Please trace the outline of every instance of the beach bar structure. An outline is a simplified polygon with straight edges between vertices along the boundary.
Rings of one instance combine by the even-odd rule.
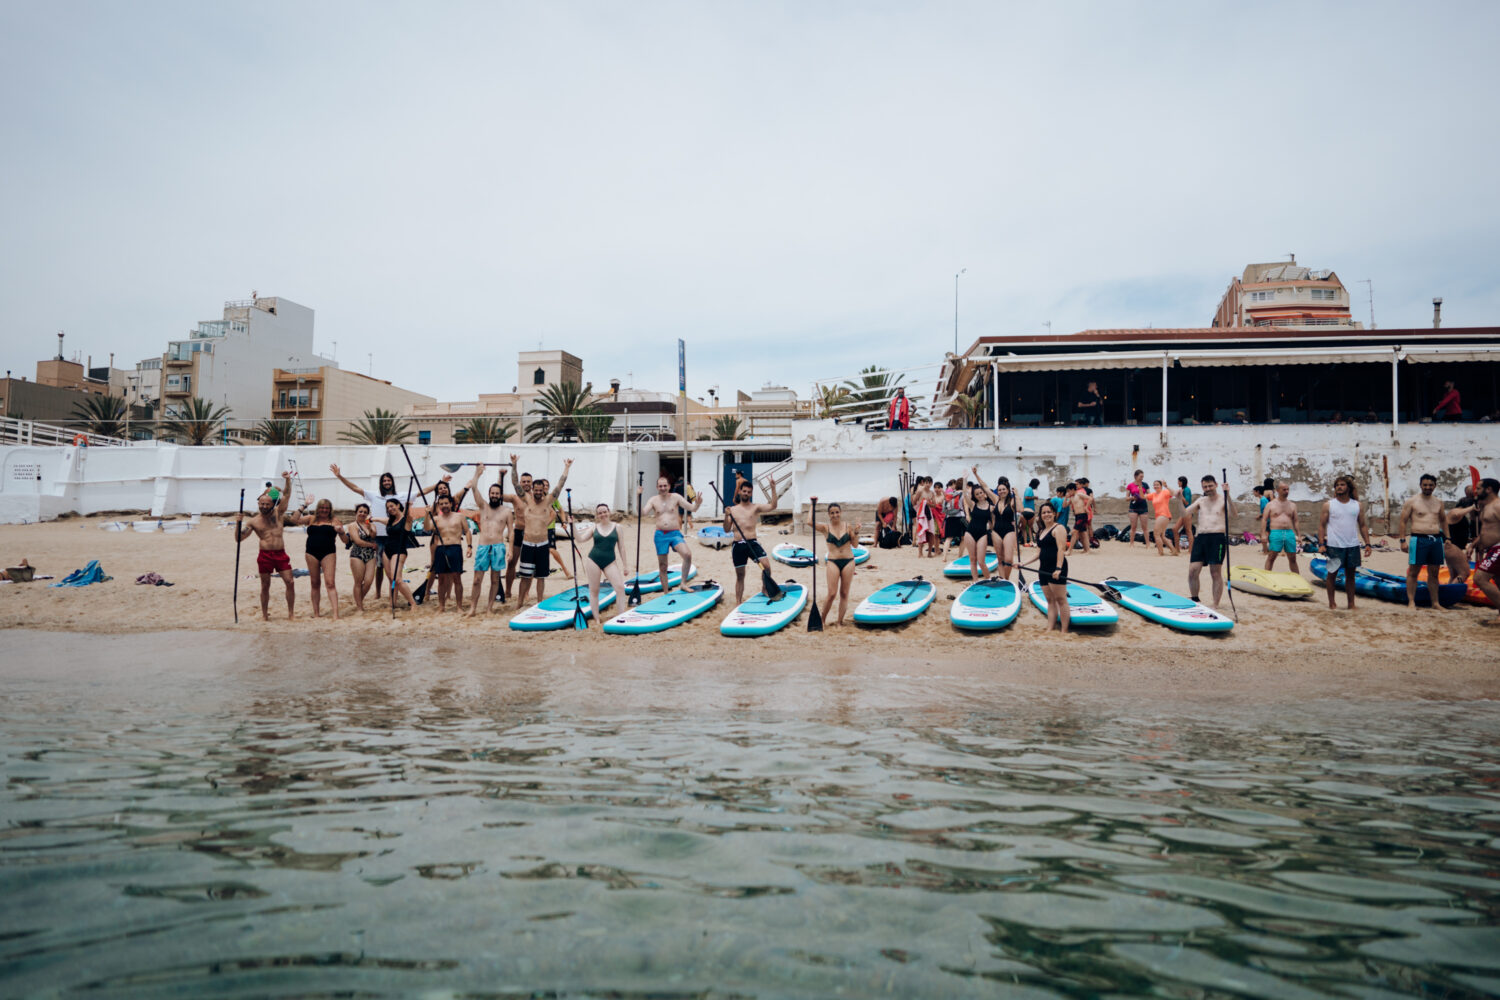
[[[1078,406],[1092,381],[1103,400],[1102,423],[1112,425],[1270,424],[1356,422],[1390,424],[1393,437],[1401,424],[1429,419],[1448,379],[1460,389],[1465,421],[1492,417],[1500,410],[1500,328],[1291,331],[1279,329],[1231,327],[1163,330],[1091,330],[1072,335],[1016,338],[981,337],[961,356],[950,355],[939,376],[938,397],[975,396],[982,400],[983,424],[998,432],[1006,428],[1075,426],[1089,420]],[[948,424],[960,426],[960,410],[949,408]]]

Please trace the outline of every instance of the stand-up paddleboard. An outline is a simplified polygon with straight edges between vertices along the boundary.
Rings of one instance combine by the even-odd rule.
[[[1077,584],[1068,583],[1067,592],[1071,627],[1090,627],[1112,625],[1118,623],[1118,613],[1097,594]],[[1027,594],[1034,607],[1045,615],[1048,610],[1048,599],[1040,581],[1032,581],[1027,588]]]
[[[1007,580],[990,580],[973,583],[962,592],[953,603],[950,613],[951,622],[958,628],[979,631],[1000,629],[1010,625],[1017,617],[1022,605],[1021,589],[1014,583]]]
[[[944,567],[943,576],[950,578],[971,577],[971,558],[966,555],[951,562]],[[986,552],[985,565],[988,572],[993,573],[999,569],[999,559],[995,552]]]
[[[771,558],[786,565],[800,568],[814,565],[816,559],[810,549],[793,543],[782,543],[775,546],[770,553]]]
[[[1490,600],[1473,580],[1473,573],[1474,565],[1470,562],[1470,569],[1462,581],[1451,580],[1448,568],[1444,565],[1439,571],[1439,579],[1441,584],[1447,584],[1457,582],[1464,582],[1468,588],[1464,600],[1468,603],[1483,606],[1493,606]],[[1422,578],[1425,583],[1425,571]]]
[[[720,631],[724,636],[745,637],[762,636],[776,632],[796,619],[806,606],[808,591],[802,584],[789,581],[783,584],[780,596],[773,601],[761,593],[756,594],[733,609],[722,621]]]
[[[908,621],[923,613],[936,599],[936,589],[933,583],[917,578],[887,585],[866,598],[857,606],[853,617],[856,624],[883,625]]]
[[[1257,567],[1242,565],[1231,566],[1229,577],[1231,587],[1238,591],[1272,598],[1301,599],[1312,596],[1316,590],[1298,573],[1270,571]]]
[[[509,622],[510,629],[521,631],[540,631],[561,629],[571,626],[574,620],[575,596],[578,600],[585,618],[593,617],[593,610],[589,603],[588,585],[581,585],[545,599],[537,604],[518,613]],[[601,610],[610,607],[618,598],[611,584],[601,583],[599,601]]]
[[[661,631],[677,626],[702,614],[718,603],[723,593],[722,587],[714,581],[707,581],[653,599],[620,614],[603,624],[605,634],[618,635],[638,634]]]
[[[731,545],[734,540],[732,533],[725,531],[720,525],[709,525],[700,529],[695,533],[695,537],[699,544],[718,550]]]
[[[658,569],[645,573],[639,574],[639,589],[641,593],[657,593],[663,590]],[[669,586],[676,588],[683,582],[681,578],[681,564],[674,564],[668,566],[668,580]],[[624,580],[626,591],[630,590],[637,580],[637,576],[631,576]],[[689,581],[698,575],[698,569],[695,565],[689,572]]]
[[[1233,620],[1199,603],[1148,584],[1122,580],[1110,579],[1104,582],[1112,589],[1117,602],[1148,619],[1178,630],[1193,632],[1224,632],[1234,628]]]
[[[1407,599],[1404,576],[1375,571],[1360,567],[1355,574],[1355,591],[1357,595],[1398,604],[1405,604]],[[1438,598],[1442,606],[1450,606],[1464,599],[1468,590],[1464,583],[1440,583]],[[1431,601],[1425,571],[1416,588],[1415,602],[1418,607],[1429,607]],[[1319,557],[1311,560],[1310,567],[1314,576],[1321,580],[1327,580],[1327,558]],[[1337,573],[1336,586],[1342,589],[1345,577],[1342,569]]]

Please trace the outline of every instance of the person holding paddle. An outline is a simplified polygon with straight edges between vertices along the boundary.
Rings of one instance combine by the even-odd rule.
[[[675,551],[682,559],[682,586],[687,586],[692,560],[692,553],[682,531],[682,511],[698,511],[702,501],[702,494],[695,491],[696,499],[690,501],[684,496],[673,491],[668,476],[660,475],[656,482],[658,494],[645,504],[644,516],[656,516],[656,526],[653,537],[658,562],[663,595],[671,589],[668,577],[668,560],[670,553]]]
[[[524,526],[518,522],[514,528],[506,571],[504,593],[507,597],[514,592],[514,585],[518,569],[524,533]],[[510,468],[511,480],[515,487],[517,496],[528,496],[532,493],[534,482],[531,472],[517,474],[517,456],[512,454]],[[509,495],[504,495],[505,500],[513,504],[515,500]]]
[[[285,584],[289,620],[294,618],[295,590],[290,560],[285,551],[284,533],[286,509],[289,502],[292,473],[288,470],[284,475],[284,485],[278,500],[273,501],[269,494],[263,494],[257,499],[258,513],[246,523],[242,512],[236,518],[237,542],[255,533],[259,541],[257,565],[261,583],[261,608],[264,621],[269,621],[269,606],[270,584],[272,574],[280,576]]]
[[[503,499],[515,505],[523,526],[523,533],[518,571],[521,580],[517,600],[517,609],[523,608],[532,580],[537,582],[537,603],[545,597],[545,579],[550,573],[550,558],[549,527],[555,519],[554,503],[563,491],[573,459],[566,459],[558,484],[548,494],[543,481],[533,480],[531,493],[524,495],[505,495]],[[518,457],[512,454],[511,461],[513,469]]]
[[[398,496],[393,475],[388,472],[382,472],[378,478],[378,491],[365,490],[342,475],[339,465],[330,463],[329,469],[339,481],[356,494],[360,495],[371,512],[383,512],[385,499]],[[376,533],[376,554],[374,578],[375,597],[380,598],[386,531],[385,525],[377,521],[375,525]]]
[[[498,482],[488,487],[486,504],[474,512],[479,524],[479,529],[475,552],[474,575],[469,616],[474,618],[479,612],[479,594],[485,575],[489,576],[488,596],[485,607],[485,614],[493,612],[497,591],[505,599],[501,578],[507,567],[507,540],[510,536],[513,522],[512,508],[505,503],[503,486]],[[477,481],[484,467],[480,464],[471,485],[477,487]]]
[[[409,607],[416,607],[416,601],[410,589],[401,576],[407,556],[407,550],[419,547],[411,530],[409,514],[404,503],[392,496],[385,501],[386,517],[382,519],[371,519],[377,523],[382,523],[386,526],[385,546],[383,556],[384,568],[389,579],[392,611],[394,617],[395,600],[398,593],[406,599]]]
[[[770,578],[770,559],[756,538],[761,515],[775,510],[778,498],[774,480],[768,483],[770,503],[754,503],[753,498],[753,485],[749,480],[741,479],[735,484],[735,506],[725,508],[724,528],[729,531],[738,530],[741,538],[734,542],[731,552],[732,561],[736,574],[736,604],[742,603],[746,566],[753,559],[762,568],[763,592],[774,600],[777,595],[764,585]]]
[[[810,527],[813,533],[824,532],[827,546],[827,580],[828,594],[820,611],[820,616],[826,620],[836,594],[840,603],[840,614],[835,624],[844,625],[856,570],[853,550],[863,524],[857,522],[851,530],[843,519],[841,504],[834,502],[827,505],[829,521],[826,525],[813,521]]]
[[[1020,566],[1038,563],[1038,576],[1047,600],[1048,631],[1056,624],[1064,635],[1070,630],[1070,610],[1067,593],[1068,563],[1067,559],[1069,530],[1059,522],[1056,508],[1051,503],[1042,505],[1037,509],[1038,527],[1037,555]]]
[[[625,591],[622,567],[627,556],[617,526],[613,521],[609,504],[602,502],[596,505],[594,522],[590,525],[574,521],[570,541],[575,547],[579,542],[593,540],[584,562],[589,594],[589,609],[598,621],[603,622],[599,600],[601,580],[607,577],[616,594],[617,610],[621,608],[619,602]]]
[[[967,526],[967,536],[964,543],[964,549],[970,557],[972,581],[989,578],[986,556],[991,533],[991,521],[1000,502],[998,497],[985,486],[976,466],[971,468],[974,478],[970,484],[965,513]]]

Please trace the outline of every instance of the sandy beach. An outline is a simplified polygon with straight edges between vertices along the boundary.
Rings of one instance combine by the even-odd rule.
[[[246,541],[241,558],[238,626],[231,605],[235,552],[232,531],[209,515],[194,530],[179,534],[102,531],[106,517],[0,527],[0,550],[9,566],[25,557],[42,573],[58,578],[96,558],[113,580],[81,588],[53,588],[45,582],[0,585],[0,627],[106,633],[160,633],[166,643],[197,630],[332,640],[331,655],[345,639],[358,639],[374,652],[381,638],[430,644],[475,643],[493,656],[575,653],[718,667],[763,669],[769,679],[786,670],[860,668],[861,664],[898,661],[939,666],[945,674],[1061,689],[1258,694],[1268,699],[1349,691],[1365,696],[1500,697],[1490,632],[1479,623],[1494,610],[1464,605],[1441,613],[1360,599],[1354,612],[1328,610],[1321,593],[1308,600],[1286,603],[1239,592],[1235,598],[1240,624],[1222,639],[1176,633],[1122,610],[1116,627],[1062,637],[1045,633],[1041,616],[1028,606],[1013,626],[999,634],[967,634],[952,628],[947,610],[965,581],[941,579],[942,560],[919,557],[913,548],[877,552],[856,578],[856,598],[915,573],[939,580],[937,603],[909,625],[883,629],[830,625],[821,635],[807,633],[804,618],[770,638],[732,639],[719,635],[718,624],[732,602],[733,575],[729,551],[693,546],[700,579],[715,579],[729,586],[724,603],[699,619],[659,635],[607,637],[597,628],[522,635],[507,628],[514,605],[501,606],[488,618],[471,619],[425,607],[392,616],[387,601],[354,611],[345,554],[340,553],[341,620],[311,619],[308,582],[298,579],[297,620],[287,621],[280,582],[273,583],[270,623],[259,620],[254,541]],[[1073,577],[1095,581],[1108,576],[1142,580],[1186,594],[1186,557],[1158,557],[1153,551],[1109,541],[1093,553],[1071,559]],[[1405,558],[1392,541],[1369,562],[1374,568],[1400,572]],[[304,535],[292,533],[287,546],[295,567],[301,567]],[[1258,563],[1259,547],[1241,547],[1231,553],[1234,563]],[[777,578],[808,581],[812,573],[775,564]],[[172,587],[136,585],[137,576],[158,572]],[[775,525],[761,529],[768,548],[787,539]],[[427,556],[422,550],[407,580],[419,583]],[[634,559],[634,521],[620,525]],[[556,572],[548,582],[552,594],[570,585]],[[820,595],[826,579],[818,569]]]

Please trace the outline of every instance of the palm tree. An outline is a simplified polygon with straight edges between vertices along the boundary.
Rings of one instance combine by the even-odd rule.
[[[851,401],[851,397],[847,387],[836,385],[819,386],[819,394],[816,404],[818,416],[823,419],[833,418],[839,415],[836,409]]]
[[[72,416],[78,419],[90,433],[114,437],[123,437],[125,431],[127,406],[123,398],[105,395],[89,395],[74,405]]]
[[[191,445],[200,446],[208,444],[222,431],[231,410],[226,406],[217,406],[199,397],[194,397],[183,404],[178,404],[177,416],[167,418],[160,426],[161,435],[174,438],[185,438]]]
[[[737,417],[730,415],[716,417],[713,423],[713,440],[739,440],[746,436]]]
[[[895,374],[873,365],[862,369],[858,380],[847,380],[844,384],[849,394],[848,402],[860,404],[849,409],[855,413],[872,408],[881,407],[893,396],[896,388],[904,379],[903,375]]]
[[[502,423],[499,419],[491,417],[474,417],[455,429],[455,438],[467,443],[482,444],[505,443],[514,436],[516,428],[514,423],[507,421]]]
[[[950,400],[950,407],[961,415],[962,422],[959,426],[968,427],[980,426],[982,419],[986,412],[985,402],[979,396],[959,395]]]
[[[557,441],[600,440],[606,438],[613,419],[590,403],[591,383],[581,388],[574,382],[566,381],[545,388],[535,401],[533,412],[539,416],[527,430],[527,441]]]
[[[243,436],[248,439],[266,445],[293,445],[303,436],[298,433],[301,422],[289,419],[263,419],[260,423],[244,432]]]
[[[353,444],[380,445],[405,444],[411,440],[413,433],[409,423],[395,412],[378,407],[364,412],[362,419],[356,421],[346,430],[338,434],[339,439]]]

